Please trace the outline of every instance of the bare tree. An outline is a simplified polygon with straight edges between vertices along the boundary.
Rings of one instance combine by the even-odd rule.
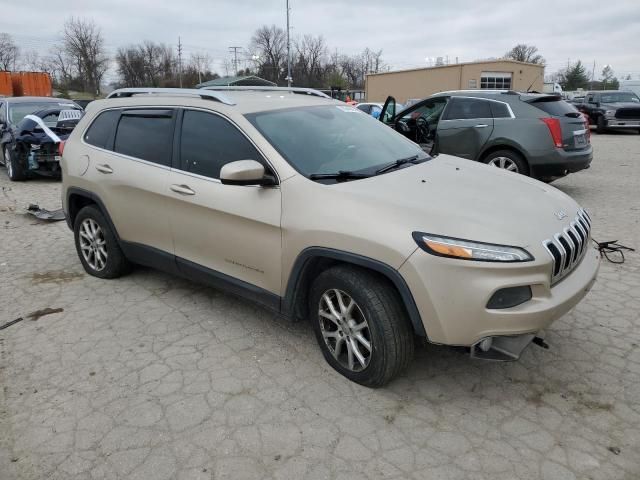
[[[282,70],[286,64],[286,34],[282,29],[273,25],[269,27],[265,25],[257,30],[251,39],[250,52],[257,57],[258,71],[258,75],[266,79],[277,83],[283,80]]]
[[[164,44],[158,44],[150,41],[146,41],[141,44],[118,48],[115,59],[122,86],[133,87],[150,86],[155,87],[164,86],[164,87],[177,85],[177,60],[172,48]]]
[[[19,56],[19,49],[9,34],[5,33],[0,33],[0,70],[14,70]]]
[[[297,84],[304,85],[310,87],[324,87],[327,62],[327,49],[323,36],[318,36],[306,35],[294,42],[295,56],[293,67],[294,71],[293,75]]]
[[[64,23],[63,40],[63,49],[74,61],[77,74],[85,90],[98,93],[102,79],[108,67],[108,59],[106,55],[102,34],[99,28],[93,21],[72,17]]]
[[[544,57],[538,53],[538,48],[532,45],[518,44],[505,54],[505,58],[515,60],[517,61],[544,65],[545,61]]]

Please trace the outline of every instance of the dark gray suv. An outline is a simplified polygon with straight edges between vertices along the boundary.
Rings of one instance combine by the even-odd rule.
[[[431,154],[445,153],[477,161],[544,180],[549,181],[589,167],[593,155],[588,124],[584,116],[576,108],[555,95],[538,94],[509,91],[473,91],[441,92],[396,113],[395,98],[389,97],[379,118],[396,130],[422,146],[424,150]]]

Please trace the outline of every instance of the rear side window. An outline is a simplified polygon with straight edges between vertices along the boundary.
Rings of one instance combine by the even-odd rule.
[[[491,110],[489,105],[489,101],[480,99],[462,98],[454,98],[450,101],[446,112],[445,112],[443,120],[448,120],[488,118],[492,118]]]
[[[493,118],[511,118],[511,114],[507,105],[503,103],[497,102],[489,102]]]
[[[248,139],[232,124],[220,116],[204,112],[188,110],[184,112],[180,144],[181,163],[184,169],[190,172],[212,178],[218,179],[220,175],[220,170],[222,166],[232,161],[249,159],[258,161],[262,163],[262,157]]]
[[[572,105],[562,100],[555,100],[551,101],[540,101],[529,104],[541,110],[550,115],[555,116],[566,116],[566,114],[574,114],[579,111]]]
[[[171,160],[173,133],[173,110],[133,110],[123,112],[118,125],[114,145],[115,152],[166,166],[170,165]]]
[[[101,148],[110,148],[109,142],[111,138],[120,113],[118,110],[110,110],[102,113],[94,120],[84,135],[85,142],[91,145]]]

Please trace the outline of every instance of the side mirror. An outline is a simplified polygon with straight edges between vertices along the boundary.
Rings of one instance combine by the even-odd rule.
[[[254,160],[239,160],[225,164],[220,171],[220,179],[222,184],[229,185],[256,185],[267,186],[276,184],[275,178],[269,175],[265,175],[265,169],[262,164]]]

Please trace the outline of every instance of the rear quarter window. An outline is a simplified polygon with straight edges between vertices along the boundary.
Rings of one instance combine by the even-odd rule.
[[[89,144],[104,149],[109,149],[110,147],[109,143],[112,137],[112,135],[120,113],[118,110],[110,110],[101,113],[96,117],[87,130],[84,135],[84,141]]]
[[[536,108],[550,115],[555,116],[565,116],[568,114],[574,114],[579,111],[572,105],[562,100],[555,100],[551,101],[540,101],[529,104]]]

